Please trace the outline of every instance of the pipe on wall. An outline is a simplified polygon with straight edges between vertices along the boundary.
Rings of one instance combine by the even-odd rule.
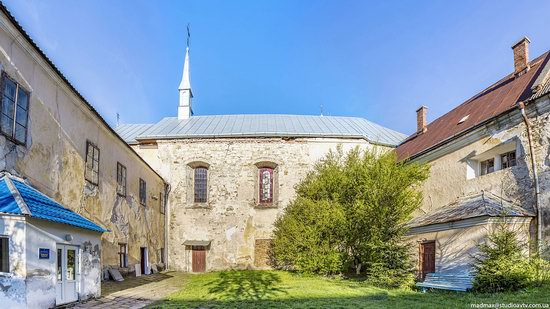
[[[542,248],[542,213],[540,207],[540,188],[538,174],[536,166],[536,161],[533,143],[532,140],[531,125],[527,115],[525,111],[525,102],[518,102],[518,106],[521,112],[524,121],[526,125],[526,128],[529,146],[533,175],[535,186],[535,208],[537,215],[537,251],[540,255]]]

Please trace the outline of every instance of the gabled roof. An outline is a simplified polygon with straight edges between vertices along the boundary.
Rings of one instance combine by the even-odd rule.
[[[14,177],[5,174],[0,177],[0,213],[21,215],[69,225],[102,233],[108,231],[93,222],[66,208],[44,194]]]
[[[53,62],[35,42],[6,7],[3,2],[0,1],[0,10],[8,19],[22,36],[35,50],[40,56],[52,69],[71,90],[76,95],[101,123],[103,125],[126,147],[136,155],[136,158],[149,167],[152,172],[156,174],[159,178],[163,179],[161,175],[154,169],[125,142],[107,122],[92,105],[76,88]]]
[[[521,207],[490,193],[483,193],[472,196],[462,198],[433,212],[418,217],[408,222],[410,228],[457,221],[471,218],[487,216],[492,217],[535,217],[533,213]]]
[[[418,134],[416,133],[410,136],[396,148],[396,152],[399,159],[413,158],[422,153],[429,151],[471,129],[499,115],[509,111],[517,107],[517,103],[529,99],[535,95],[542,93],[541,90],[534,94],[531,89],[532,85],[548,62],[550,58],[550,52],[547,52],[530,62],[530,69],[525,74],[518,76],[510,74],[439,118],[428,124],[426,132]],[[463,122],[459,122],[466,117],[467,117]]]
[[[168,117],[153,125],[121,125],[116,128],[117,132],[130,144],[135,143],[139,140],[200,138],[251,137],[319,137],[342,138],[358,138],[365,139],[372,143],[390,146],[397,146],[406,136],[398,132],[379,125],[362,118],[351,117],[297,115],[268,115],[264,114],[258,115],[245,114],[239,115],[193,116],[188,119],[181,120],[174,117]]]

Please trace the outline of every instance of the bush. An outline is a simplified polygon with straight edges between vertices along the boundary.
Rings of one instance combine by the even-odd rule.
[[[345,225],[345,221],[342,207],[337,203],[325,200],[315,202],[305,198],[298,198],[285,209],[285,216],[276,220],[272,246],[273,262],[275,267],[294,270],[304,273],[330,275],[339,273],[343,267],[344,259],[341,246],[343,237],[342,230]]]
[[[428,166],[398,162],[394,152],[380,152],[371,149],[362,151],[358,148],[352,149],[345,156],[340,146],[336,152],[330,152],[301,183],[297,185],[297,199],[289,205],[275,224],[273,247],[273,262],[276,267],[296,270],[302,272],[330,275],[347,272],[352,269],[358,274],[367,275],[369,280],[380,285],[393,287],[408,283],[412,277],[412,264],[410,260],[409,245],[404,240],[407,229],[405,224],[420,205],[422,198],[421,193],[416,189],[428,176]]]
[[[488,236],[488,243],[478,245],[482,256],[476,260],[475,271],[476,275],[474,280],[473,291],[491,293],[509,291],[516,291],[531,286],[537,285],[548,281],[549,277],[549,262],[537,256],[529,258],[523,254],[523,249],[526,248],[527,244],[520,242],[516,232],[507,228],[505,223],[499,225],[495,231]]]

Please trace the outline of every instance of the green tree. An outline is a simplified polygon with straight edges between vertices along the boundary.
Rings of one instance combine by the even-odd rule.
[[[376,280],[378,276],[393,273],[400,283],[410,277],[412,267],[407,246],[403,239],[406,233],[406,223],[422,201],[422,195],[416,188],[428,177],[428,167],[425,165],[400,163],[393,152],[383,152],[376,149],[361,150],[357,147],[345,154],[339,146],[336,152],[331,151],[297,187],[297,198],[285,211],[284,215],[276,221],[273,254],[275,262],[299,270],[305,262],[300,259],[307,260],[307,264],[319,265],[322,272],[310,267],[309,272],[324,273],[334,273],[345,272],[351,267],[359,274],[363,273]],[[325,260],[314,255],[321,249],[311,247],[313,237],[317,243],[326,238],[331,240],[322,243],[323,252],[330,251],[332,257]],[[310,235],[323,235],[323,238],[316,238]],[[311,216],[322,216],[322,220]],[[308,243],[305,247],[297,243]]]
[[[537,256],[528,257],[524,250],[529,245],[519,240],[518,233],[507,225],[504,217],[503,222],[497,225],[496,229],[489,234],[487,242],[479,244],[480,256],[476,257],[475,272],[475,277],[473,287],[473,291],[495,293],[493,292],[514,291],[530,286],[547,282],[549,277],[548,262]]]

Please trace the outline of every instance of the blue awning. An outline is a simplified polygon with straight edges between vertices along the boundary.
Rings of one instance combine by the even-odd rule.
[[[107,230],[78,214],[68,209],[34,188],[15,178],[6,173],[0,176],[0,213],[16,214],[50,221],[69,225],[102,233],[107,231]]]

